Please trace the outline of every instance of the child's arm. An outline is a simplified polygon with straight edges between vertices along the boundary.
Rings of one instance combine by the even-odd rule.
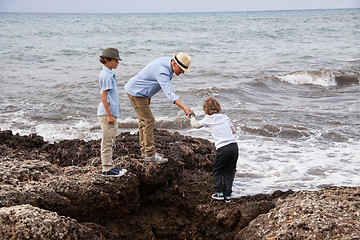
[[[236,130],[237,131],[234,125],[232,123],[231,126],[230,126],[233,134],[236,134]]]
[[[114,117],[113,117],[111,112],[110,109],[107,99],[108,90],[103,90],[101,93],[101,100],[103,104],[105,111],[106,111],[108,124],[114,124],[115,122],[115,121]]]
[[[190,123],[193,128],[201,128],[202,127],[195,118],[195,115],[194,114],[190,114],[191,120],[190,118]]]

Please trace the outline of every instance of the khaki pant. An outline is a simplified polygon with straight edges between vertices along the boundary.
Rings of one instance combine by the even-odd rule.
[[[139,138],[139,145],[140,143],[142,153],[145,153],[145,156],[148,157],[155,155],[154,140],[154,135],[155,119],[151,111],[149,104],[149,98],[137,97],[132,96],[129,94],[127,94],[132,105],[138,116]]]
[[[108,124],[107,120],[107,116],[99,116],[98,118],[102,132],[101,149],[101,151],[102,171],[108,171],[115,167],[112,160],[113,156],[113,148],[115,145],[115,139],[118,126],[117,119],[116,117],[115,120],[115,124]]]

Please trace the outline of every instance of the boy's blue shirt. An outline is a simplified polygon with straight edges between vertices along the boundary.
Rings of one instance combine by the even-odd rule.
[[[111,112],[114,117],[119,117],[121,116],[118,92],[117,79],[116,81],[115,75],[110,69],[104,66],[103,67],[103,68],[99,75],[100,95],[104,90],[108,90],[107,98]],[[107,115],[104,107],[102,102],[101,100],[98,106],[97,113],[98,116]]]

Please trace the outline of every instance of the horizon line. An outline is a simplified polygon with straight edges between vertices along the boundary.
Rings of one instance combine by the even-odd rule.
[[[316,8],[294,9],[280,9],[258,10],[249,10],[227,11],[197,11],[181,12],[183,11],[175,12],[50,12],[44,11],[36,12],[28,11],[30,12],[18,11],[6,11],[2,12],[2,10],[0,13],[16,13],[27,14],[25,13],[32,14],[174,14],[195,13],[227,13],[248,12],[265,12],[286,11],[306,11],[327,10],[339,10],[360,9],[360,8],[355,8],[351,7],[347,8],[346,7],[344,8]]]

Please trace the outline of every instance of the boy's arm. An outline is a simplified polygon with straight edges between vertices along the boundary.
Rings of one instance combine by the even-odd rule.
[[[111,113],[107,99],[108,90],[103,90],[101,93],[101,100],[103,104],[105,111],[106,111],[108,124],[115,124],[115,120]]]

